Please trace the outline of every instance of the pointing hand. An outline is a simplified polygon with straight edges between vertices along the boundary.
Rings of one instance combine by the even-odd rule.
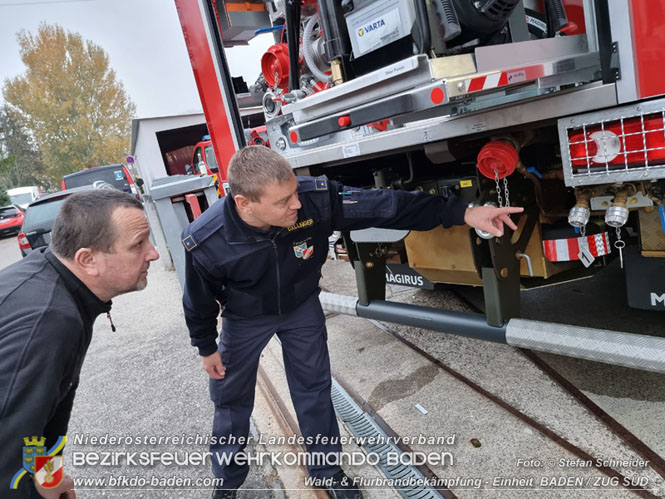
[[[523,212],[523,208],[519,207],[508,207],[500,208],[492,206],[480,206],[478,207],[468,207],[465,213],[464,221],[471,227],[487,232],[497,237],[502,237],[504,232],[504,223],[514,231],[518,228],[510,218],[510,214]]]

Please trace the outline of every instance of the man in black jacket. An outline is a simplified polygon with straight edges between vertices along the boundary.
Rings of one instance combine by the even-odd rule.
[[[35,456],[57,455],[63,447],[81,368],[91,337],[93,324],[98,315],[110,312],[112,298],[120,294],[145,288],[149,264],[159,256],[149,239],[150,229],[141,204],[132,196],[117,190],[93,190],[71,195],[62,205],[52,231],[51,247],[34,251],[24,259],[0,271],[0,440],[3,446],[0,459],[0,497],[18,497],[75,498],[72,479],[63,474],[61,457],[39,467],[45,462]]]
[[[306,448],[311,455],[332,455],[340,452],[339,431],[330,396],[331,379],[324,317],[318,300],[320,271],[328,253],[328,237],[335,230],[350,230],[371,227],[423,230],[467,224],[499,236],[503,235],[503,224],[516,228],[508,214],[520,212],[521,208],[468,207],[454,197],[446,198],[418,192],[350,188],[326,178],[295,177],[287,161],[266,147],[254,146],[237,151],[229,164],[229,183],[231,195],[213,205],[183,232],[183,241],[186,251],[186,278],[183,302],[192,345],[199,349],[204,368],[211,378],[210,391],[215,407],[213,433],[219,442],[211,446],[213,473],[224,480],[223,487],[214,493],[213,498],[234,498],[250,467],[242,460],[254,399],[254,391],[260,353],[274,334],[281,339],[289,388],[303,437],[311,442]],[[332,497],[360,498],[360,494],[332,458],[320,463],[307,463],[310,475],[321,480]],[[222,336],[218,347],[216,343],[219,303],[222,307]]]

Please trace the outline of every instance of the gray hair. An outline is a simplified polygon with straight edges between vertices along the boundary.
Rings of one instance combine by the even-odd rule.
[[[229,188],[232,196],[241,195],[252,201],[258,202],[265,186],[272,183],[280,184],[286,182],[294,175],[290,165],[282,156],[265,146],[247,146],[237,151],[230,160],[228,171]]]
[[[59,211],[52,230],[50,247],[57,256],[67,259],[73,259],[77,251],[82,248],[88,248],[111,254],[117,236],[111,213],[117,208],[125,207],[143,210],[141,202],[131,195],[116,189],[102,190],[95,189],[74,194],[68,197],[62,205]]]

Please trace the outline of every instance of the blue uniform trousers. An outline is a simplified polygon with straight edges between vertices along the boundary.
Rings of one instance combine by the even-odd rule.
[[[286,375],[302,436],[313,440],[318,436],[329,436],[334,443],[325,445],[319,444],[306,445],[308,452],[340,453],[339,430],[331,398],[331,379],[325,318],[316,292],[295,310],[287,314],[244,319],[223,317],[221,338],[219,346],[223,364],[226,369],[225,378],[220,380],[211,379],[210,386],[211,397],[215,405],[213,433],[220,443],[211,445],[213,474],[224,479],[223,488],[236,489],[244,482],[249,470],[248,464],[219,462],[217,456],[234,455],[243,450],[245,445],[232,440],[248,436],[250,416],[253,408],[258,365],[261,352],[275,333],[281,341]],[[310,475],[316,477],[330,477],[340,470],[340,466],[316,465],[308,467]]]

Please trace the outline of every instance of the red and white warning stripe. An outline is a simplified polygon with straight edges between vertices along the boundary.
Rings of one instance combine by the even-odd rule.
[[[472,92],[491,89],[535,79],[539,78],[545,75],[544,67],[541,65],[527,67],[498,72],[472,78],[465,79],[466,92]]]
[[[611,247],[607,231],[598,234],[575,238],[548,240],[543,241],[545,257],[552,262],[572,261],[579,260],[580,246],[580,240],[586,239],[591,254],[595,257],[607,255],[611,252]]]
[[[501,72],[464,80],[465,81],[467,92],[473,92],[481,90],[485,90],[507,85],[508,81],[506,72]]]

